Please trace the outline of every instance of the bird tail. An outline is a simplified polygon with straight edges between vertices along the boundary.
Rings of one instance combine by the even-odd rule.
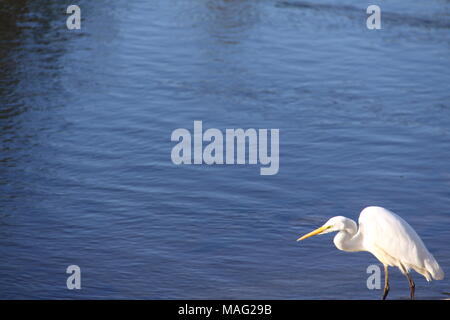
[[[438,280],[442,280],[444,277],[444,272],[437,262],[434,258],[429,258],[425,260],[425,265],[426,269],[431,275],[433,279]],[[426,279],[429,281],[432,279]]]

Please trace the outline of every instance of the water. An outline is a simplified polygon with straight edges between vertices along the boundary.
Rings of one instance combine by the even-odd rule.
[[[381,2],[383,30],[371,31],[365,27],[367,1],[185,0],[124,1],[112,4],[108,1],[77,1],[82,9],[82,30],[69,32],[65,27],[67,1],[1,1],[0,47],[0,298],[121,298],[144,299],[178,298],[337,299],[379,299],[381,291],[366,289],[366,267],[379,262],[368,253],[347,253],[336,250],[329,234],[296,243],[297,237],[319,226],[331,216],[344,215],[356,220],[361,209],[369,205],[383,205],[398,213],[415,228],[446,273],[450,274],[448,253],[450,217],[450,59],[450,2],[442,0]],[[202,120],[204,128],[280,128],[280,172],[273,176],[259,176],[259,166],[175,166],[170,159],[172,131],[177,128],[193,129],[193,120]],[[418,299],[442,299],[450,289],[447,279],[430,283],[415,273]],[[409,293],[406,278],[397,270],[392,270],[390,299],[406,299]],[[66,267],[76,263],[82,270],[82,290],[66,290]]]

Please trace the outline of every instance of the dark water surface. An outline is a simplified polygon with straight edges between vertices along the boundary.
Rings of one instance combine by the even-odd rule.
[[[321,225],[331,216],[344,215],[356,220],[361,209],[369,205],[386,206],[401,215],[415,228],[448,275],[450,271],[450,55],[450,3],[445,0],[413,1],[381,1],[383,30],[371,31],[365,27],[367,1],[185,0],[77,1],[82,9],[82,30],[69,32],[65,26],[67,1],[11,1],[0,1],[0,298],[199,298],[378,299],[382,292],[366,289],[366,267],[378,261],[368,253],[345,253],[336,249],[329,234],[297,244],[296,237]],[[193,129],[193,120],[202,120],[204,128],[280,128],[280,170],[276,176],[260,176],[258,166],[175,166],[171,161],[171,132],[177,128]],[[417,298],[443,299],[450,288],[449,279],[429,283],[415,273]],[[392,271],[390,298],[407,299],[408,283],[398,270]],[[74,263],[82,269],[82,290],[67,290],[65,268]]]

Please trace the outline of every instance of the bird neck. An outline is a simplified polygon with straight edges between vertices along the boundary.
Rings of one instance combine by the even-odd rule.
[[[346,228],[338,232],[334,238],[334,243],[336,247],[340,250],[351,252],[360,251],[364,251],[362,240],[362,236],[360,232],[358,232],[357,224],[352,220],[348,219],[350,220]]]

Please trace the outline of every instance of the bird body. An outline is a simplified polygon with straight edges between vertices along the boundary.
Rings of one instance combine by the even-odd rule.
[[[389,266],[398,267],[403,274],[407,273],[412,269],[421,274],[429,281],[433,279],[440,280],[444,278],[444,273],[431,253],[429,252],[421,239],[412,227],[404,220],[394,213],[386,209],[379,207],[367,207],[361,213],[359,219],[360,232],[364,234],[363,239],[363,246],[384,264]]]
[[[359,226],[351,219],[341,216],[337,216],[330,219],[321,227],[305,235],[297,240],[303,240],[314,235],[332,232],[338,232],[333,240],[336,247],[340,250],[352,252],[361,251],[367,251],[373,254],[385,267],[385,288],[383,298],[385,298],[389,290],[387,269],[389,266],[398,267],[403,274],[407,276],[410,286],[412,299],[414,296],[414,290],[415,286],[409,274],[410,270],[412,269],[421,274],[429,281],[433,279],[440,280],[444,278],[444,273],[434,257],[427,249],[423,242],[411,226],[404,220],[394,213],[384,208],[375,206],[370,206],[361,211],[358,222]]]

